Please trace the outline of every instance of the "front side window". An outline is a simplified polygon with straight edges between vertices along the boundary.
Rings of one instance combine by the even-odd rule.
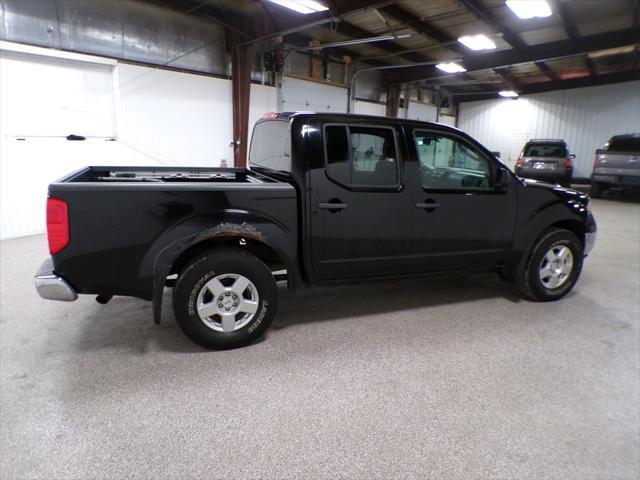
[[[415,132],[415,142],[420,164],[420,171],[423,187],[429,189],[451,189],[455,190],[474,189],[491,189],[491,168],[488,160],[478,152],[458,139],[437,133]]]
[[[398,158],[394,133],[391,128],[333,125],[326,125],[325,130],[325,145],[327,174],[333,179],[348,186],[377,187],[395,187],[398,183]]]

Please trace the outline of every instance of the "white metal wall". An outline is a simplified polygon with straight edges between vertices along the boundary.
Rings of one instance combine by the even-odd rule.
[[[219,166],[223,157],[232,166],[233,154],[231,147],[232,128],[231,81],[223,79],[130,65],[96,57],[66,54],[66,58],[51,57],[51,51],[45,51],[46,55],[0,51],[0,239],[44,232],[44,205],[48,184],[65,174],[88,165],[144,165]],[[252,84],[251,90],[250,122],[254,122],[267,112],[277,110],[277,96],[275,88]],[[65,136],[72,133],[87,136],[86,141],[66,141]]]
[[[283,103],[282,108],[278,111],[303,111],[326,112],[346,112],[347,106],[348,96],[346,88],[298,79],[286,76],[284,75],[282,85],[282,95]]]
[[[527,140],[531,138],[562,138],[567,142],[572,153],[576,154],[575,176],[588,177],[591,173],[595,150],[603,145],[612,135],[640,131],[640,81],[623,83],[535,94],[521,97],[516,100],[505,99],[464,103],[460,105],[459,128],[474,137],[492,151],[499,151],[503,160],[513,167],[519,153]]]
[[[435,122],[437,115],[437,108],[436,106],[414,101],[410,100],[407,114],[409,119],[424,121]]]
[[[354,103],[353,112],[358,114],[380,116],[386,116],[386,105],[381,103],[377,103],[364,101],[360,100],[355,100]]]

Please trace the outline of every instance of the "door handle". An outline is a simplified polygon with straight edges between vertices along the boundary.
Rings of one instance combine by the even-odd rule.
[[[422,202],[416,203],[416,208],[424,209],[427,213],[430,213],[434,211],[441,206],[440,203],[435,202],[433,199],[428,199],[424,202]]]
[[[333,203],[330,202],[326,203],[320,203],[318,204],[318,208],[322,209],[326,209],[332,211],[337,211],[348,208],[348,204],[344,203]]]

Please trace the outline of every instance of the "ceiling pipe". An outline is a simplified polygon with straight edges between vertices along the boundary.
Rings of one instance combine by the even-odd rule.
[[[305,47],[296,48],[293,50],[299,51],[318,50],[328,48],[363,44],[391,40],[407,38],[411,36],[410,34],[398,35],[400,36],[387,35],[342,41]]]

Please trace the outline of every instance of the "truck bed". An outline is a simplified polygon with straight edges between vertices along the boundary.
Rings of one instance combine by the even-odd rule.
[[[298,218],[298,202],[296,189],[289,183],[246,169],[151,167],[110,167],[92,166],[75,172],[49,185],[49,196],[64,200],[68,205],[70,244],[53,257],[55,272],[72,281],[77,292],[110,295],[128,295],[148,299],[152,297],[153,279],[172,258],[170,254],[181,250],[199,238],[214,238],[229,230],[240,232],[243,238],[278,240],[277,248],[293,259],[297,258]]]

